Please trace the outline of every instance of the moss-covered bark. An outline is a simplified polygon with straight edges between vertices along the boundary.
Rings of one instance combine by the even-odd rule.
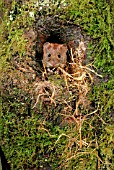
[[[0,21],[1,25],[0,30],[0,54],[1,58],[0,67],[0,89],[1,93],[0,100],[0,144],[11,167],[11,169],[32,169],[36,168],[41,170],[46,169],[78,169],[99,170],[103,169],[110,170],[114,169],[114,155],[113,157],[114,148],[113,144],[114,138],[114,125],[113,90],[114,83],[113,76],[113,44],[113,1],[96,0],[86,0],[80,1],[76,0],[64,1],[41,1],[39,2],[30,0],[28,1],[13,1],[8,5],[5,0],[0,3],[0,6],[2,10],[0,14]],[[78,24],[82,30],[86,41],[87,34],[90,38],[90,42],[87,47],[87,62],[89,65],[92,60],[92,66],[81,69],[81,74],[86,72],[86,77],[79,85],[83,85],[82,92],[84,89],[90,92],[86,96],[87,98],[82,97],[81,99],[82,103],[78,105],[80,88],[76,84],[76,80],[62,74],[49,75],[47,81],[42,81],[42,73],[43,69],[41,63],[36,58],[36,49],[37,43],[36,28],[35,28],[37,15],[39,17],[46,16],[56,16],[61,21],[65,23],[66,21],[74,24]],[[103,77],[98,78],[94,75],[96,72],[101,74]],[[79,114],[74,114],[77,105]],[[94,73],[88,71],[87,68],[94,70]],[[93,78],[93,84],[91,82]]]

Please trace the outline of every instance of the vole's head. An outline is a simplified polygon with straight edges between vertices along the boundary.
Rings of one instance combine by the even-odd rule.
[[[61,44],[53,43],[46,42],[43,46],[43,62],[44,66],[50,68],[48,67],[52,67],[56,68],[59,67],[59,66],[63,68],[66,64],[67,60],[67,54],[66,54],[68,50],[66,45],[65,44]]]

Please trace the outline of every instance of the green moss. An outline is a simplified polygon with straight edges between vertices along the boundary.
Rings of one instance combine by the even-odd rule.
[[[3,8],[3,1],[0,5],[3,9],[4,15],[0,29],[0,54],[1,58],[0,67],[0,79],[2,83],[0,109],[1,114],[0,117],[0,139],[2,148],[10,164],[12,169],[24,169],[37,167],[40,168],[46,165],[50,165],[54,169],[78,169],[89,170],[114,169],[114,159],[113,155],[114,149],[113,143],[114,139],[113,132],[114,128],[113,123],[113,114],[114,110],[113,105],[114,92],[113,88],[114,84],[113,75],[114,72],[113,67],[113,12],[112,8],[113,1],[108,2],[105,0],[87,0],[80,1],[72,0],[69,1],[52,3],[47,7],[45,6],[49,3],[37,5],[31,1],[21,3],[13,1],[10,5],[9,9]],[[63,125],[59,122],[63,121],[64,117],[60,118],[62,103],[60,99],[59,107],[50,107],[50,105],[45,108],[42,101],[37,109],[32,109],[32,96],[27,91],[14,86],[12,86],[11,80],[15,71],[9,61],[17,52],[21,59],[26,56],[26,50],[25,48],[26,42],[23,36],[24,29],[32,26],[34,22],[34,16],[31,15],[35,13],[36,15],[41,6],[43,8],[40,14],[51,15],[55,15],[64,20],[68,20],[81,26],[83,32],[91,37],[91,42],[88,47],[87,59],[94,60],[94,64],[96,68],[103,76],[92,89],[89,98],[90,96],[92,110],[90,115],[84,110],[84,115],[88,114],[81,127],[81,135],[79,126],[74,123],[70,125],[70,121]],[[65,82],[58,76],[50,76],[49,81],[58,85],[59,86],[64,86]],[[67,105],[72,101],[74,96],[67,95],[68,101]],[[65,96],[63,94],[61,87],[61,99],[63,100]],[[80,148],[80,141],[84,143]],[[66,113],[70,113],[66,109]],[[32,12],[30,17],[30,12]]]

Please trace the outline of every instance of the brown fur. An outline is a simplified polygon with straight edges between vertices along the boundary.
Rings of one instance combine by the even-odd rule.
[[[53,43],[46,42],[43,46],[43,64],[45,68],[48,67],[46,68],[52,67],[56,68],[60,66],[61,67],[63,68],[66,64],[67,60],[67,54],[66,54],[68,50],[66,45],[65,44],[61,44]]]

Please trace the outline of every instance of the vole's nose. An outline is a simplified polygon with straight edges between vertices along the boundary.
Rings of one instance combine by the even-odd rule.
[[[53,68],[54,66],[55,68],[55,61],[53,61],[51,63]]]

